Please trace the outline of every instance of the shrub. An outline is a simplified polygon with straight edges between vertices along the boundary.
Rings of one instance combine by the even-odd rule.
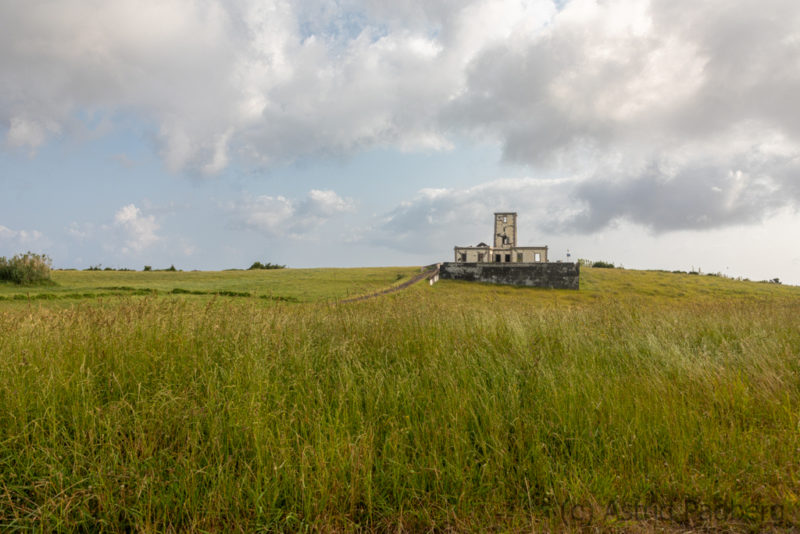
[[[591,266],[594,268],[615,268],[614,264],[602,261],[594,261]]]
[[[4,257],[0,257],[0,280],[10,281],[19,284],[28,284],[40,282],[50,281],[50,274],[52,261],[47,255],[28,252],[24,254],[19,254],[10,259]]]
[[[267,262],[265,265],[258,261],[255,261],[247,270],[268,269],[282,269],[286,267],[285,265],[271,264],[273,263]]]
[[[145,265],[143,269],[143,271],[150,271],[152,270],[152,266],[148,265]]]

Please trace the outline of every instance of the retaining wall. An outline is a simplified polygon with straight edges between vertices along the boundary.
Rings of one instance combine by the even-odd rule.
[[[562,289],[579,289],[579,264],[575,263],[471,263],[460,263],[449,262],[441,264],[439,278],[522,286]]]

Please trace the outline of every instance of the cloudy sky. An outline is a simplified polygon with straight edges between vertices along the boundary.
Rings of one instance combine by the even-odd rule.
[[[493,211],[518,211],[520,244],[549,245],[551,259],[586,258],[637,268],[690,269],[800,284],[800,3],[795,0],[293,0],[0,0],[0,256],[31,250],[50,254],[56,267],[175,267],[187,269],[246,267],[255,260],[303,266],[419,265],[452,258],[452,247],[491,240]]]

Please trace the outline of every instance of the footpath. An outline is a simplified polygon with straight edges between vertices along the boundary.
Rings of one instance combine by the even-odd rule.
[[[433,264],[421,273],[416,275],[410,279],[398,285],[373,293],[356,297],[352,297],[338,302],[345,303],[361,301],[396,292],[407,288],[423,279],[433,280],[431,283],[438,281],[439,268],[439,264]]]

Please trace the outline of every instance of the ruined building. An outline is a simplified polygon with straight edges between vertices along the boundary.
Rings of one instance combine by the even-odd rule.
[[[579,289],[580,266],[576,263],[548,262],[548,246],[533,246],[523,247],[517,246],[517,214],[512,212],[494,213],[494,230],[493,247],[481,242],[475,247],[455,247],[455,262],[445,262],[440,265],[438,273],[440,278],[479,282],[559,289]]]
[[[540,263],[548,261],[547,252],[548,246],[517,246],[517,213],[512,212],[494,213],[494,246],[489,246],[482,242],[473,247],[455,247],[455,262],[460,263]]]

